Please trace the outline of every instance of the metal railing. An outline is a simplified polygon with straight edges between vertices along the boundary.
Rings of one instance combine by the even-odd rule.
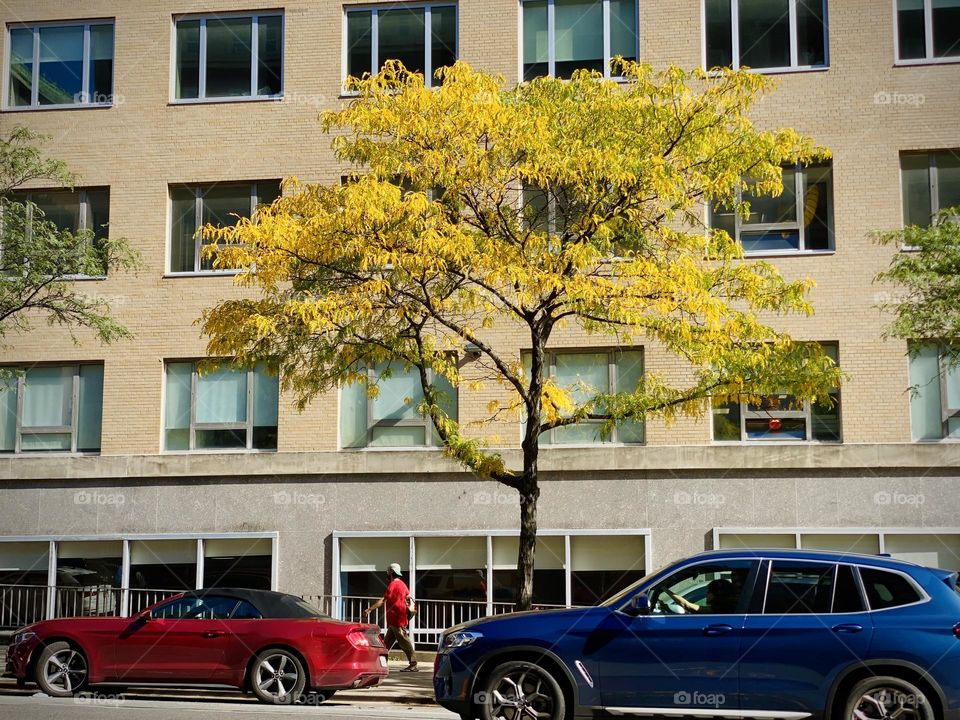
[[[46,619],[70,617],[87,617],[133,615],[166,598],[178,594],[181,590],[141,589],[124,590],[108,585],[53,587],[34,585],[0,585],[0,630],[11,630]],[[128,609],[124,614],[124,593],[127,593]]]
[[[416,646],[434,648],[439,641],[440,636],[447,628],[469,621],[512,612],[514,608],[514,603],[489,603],[481,601],[462,601],[419,599],[416,603],[418,612],[409,624],[411,638]],[[303,599],[312,604],[331,617],[349,622],[367,622],[378,625],[382,630],[386,631],[386,621],[383,607],[379,608],[367,618],[363,612],[381,598],[376,597],[360,596],[304,595]],[[562,605],[537,605],[534,609],[550,609],[567,607]]]
[[[2,585],[0,589],[0,629],[14,629],[47,618],[47,609],[48,587],[32,585]]]

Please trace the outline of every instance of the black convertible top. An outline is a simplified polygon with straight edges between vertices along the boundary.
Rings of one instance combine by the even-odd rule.
[[[301,598],[294,595],[272,591],[240,588],[206,588],[183,593],[183,597],[195,597],[216,596],[234,598],[248,602],[258,610],[264,618],[281,619],[312,618],[329,618],[325,615]]]

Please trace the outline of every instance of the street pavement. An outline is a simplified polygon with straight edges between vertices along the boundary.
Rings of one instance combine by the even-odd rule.
[[[390,662],[391,673],[383,684],[376,688],[340,692],[322,705],[308,702],[302,706],[266,706],[252,697],[235,691],[175,688],[129,688],[121,695],[112,694],[109,685],[67,700],[46,697],[33,684],[18,689],[11,679],[0,680],[0,718],[23,718],[27,720],[90,720],[134,718],[140,720],[213,720],[219,718],[241,716],[246,720],[308,717],[335,720],[394,720],[401,718],[408,720],[450,720],[457,717],[433,704],[432,667],[422,662],[420,673],[401,673],[397,671],[406,663]]]

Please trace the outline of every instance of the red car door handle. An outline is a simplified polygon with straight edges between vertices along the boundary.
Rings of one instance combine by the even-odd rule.
[[[711,636],[717,636],[726,634],[734,629],[732,626],[725,624],[708,625],[703,630],[704,635]]]
[[[863,630],[863,626],[858,624],[854,624],[841,624],[833,627],[832,630],[836,633],[844,633],[849,634],[858,633]]]
[[[214,638],[223,636],[226,633],[219,631],[208,631],[201,634],[205,638]]]

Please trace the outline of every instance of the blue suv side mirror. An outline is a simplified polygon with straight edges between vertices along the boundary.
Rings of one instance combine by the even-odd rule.
[[[630,612],[631,615],[638,616],[649,615],[651,612],[651,603],[649,598],[646,593],[640,593],[633,598],[629,606]]]

